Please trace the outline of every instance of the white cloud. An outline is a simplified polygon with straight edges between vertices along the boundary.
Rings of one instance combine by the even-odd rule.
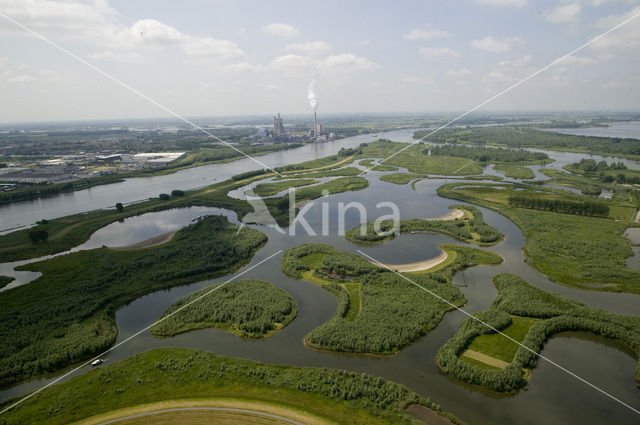
[[[475,0],[476,4],[477,3],[494,6],[508,6],[521,7],[527,4],[527,0]]]
[[[311,57],[294,54],[288,54],[276,58],[269,64],[269,68],[283,73],[289,76],[296,76],[309,75],[314,69],[317,63]]]
[[[262,30],[273,35],[284,37],[294,37],[299,35],[299,31],[295,27],[291,25],[280,23],[272,23],[262,27]]]
[[[18,21],[52,39],[80,39],[96,45],[101,50],[93,54],[92,58],[120,60],[140,59],[132,51],[146,49],[160,49],[170,46],[179,46],[187,55],[200,56],[213,56],[218,59],[237,59],[245,56],[243,51],[233,42],[184,33],[173,27],[154,19],[144,19],[136,21],[130,27],[113,22],[118,13],[104,0],[97,0],[92,3],[83,3],[75,1],[54,2],[49,0],[0,0],[0,9]],[[17,27],[1,19],[0,32],[14,32]],[[24,30],[20,29],[20,35],[29,35]]]
[[[366,39],[361,41],[360,40],[360,45],[365,46],[369,46],[370,44],[370,40]]]
[[[611,55],[615,52],[630,50],[634,54],[640,46],[640,19],[634,19],[623,26],[601,38],[590,45],[592,49]],[[600,31],[605,31],[627,20],[640,13],[640,5],[627,12],[620,15],[612,15],[599,19],[596,23],[595,27]],[[609,59],[614,58],[610,56]]]
[[[407,33],[403,35],[403,38],[409,40],[428,40],[438,38],[446,37],[450,35],[448,32],[440,30],[427,30],[417,28],[419,29],[414,29]]]
[[[498,53],[505,52],[511,50],[514,44],[518,43],[522,43],[522,39],[515,37],[510,37],[502,39],[495,39],[491,36],[487,36],[482,39],[478,40],[472,40],[470,44],[472,47],[476,49],[493,53]]]
[[[457,70],[451,70],[447,71],[445,75],[449,77],[460,77],[469,75],[473,72],[471,70],[464,68]]]
[[[103,0],[98,0],[91,3],[72,1],[63,2],[46,0],[0,0],[0,10],[22,24],[49,37],[57,37],[69,39],[81,39],[92,36],[92,32],[109,23],[118,13]],[[23,35],[27,34],[23,29],[2,18],[0,22],[0,31]]]
[[[296,43],[290,44],[286,46],[286,50],[291,51],[295,51],[310,55],[322,55],[328,53],[331,48],[330,44],[322,41],[315,41],[317,42]]]
[[[419,54],[426,59],[435,59],[439,58],[443,56],[458,56],[458,53],[454,50],[450,48],[446,47],[427,47],[419,49]]]
[[[545,17],[547,21],[554,23],[565,23],[574,22],[578,17],[581,11],[581,6],[577,3],[572,3],[570,4],[557,6],[550,11],[545,12]]]
[[[327,74],[340,74],[371,71],[377,69],[378,65],[374,62],[362,57],[349,53],[340,54],[331,56],[326,58],[320,63],[319,68],[320,71]]]
[[[412,85],[432,85],[436,83],[433,72],[424,77],[408,76],[400,79],[400,82],[405,84]]]
[[[109,50],[104,50],[91,54],[88,56],[90,59],[105,60],[111,60],[121,62],[137,62],[143,59],[143,56],[137,53],[133,52],[116,52]]]

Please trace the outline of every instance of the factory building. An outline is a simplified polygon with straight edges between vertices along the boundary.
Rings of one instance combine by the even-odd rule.
[[[277,116],[274,116],[274,120],[273,137],[277,139],[282,138],[286,138],[286,135],[284,127],[282,118],[280,117],[280,113],[278,113]]]

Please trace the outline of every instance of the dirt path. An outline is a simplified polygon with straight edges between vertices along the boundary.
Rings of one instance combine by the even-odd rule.
[[[334,424],[333,422],[304,411],[275,403],[248,399],[222,398],[211,398],[169,400],[153,403],[133,406],[115,410],[94,416],[74,423],[78,425],[86,425],[109,424],[124,422],[138,418],[165,412],[184,412],[186,417],[192,411],[210,411],[242,413],[278,421],[277,423],[317,425],[327,425]]]
[[[131,245],[110,248],[116,250],[129,250],[145,248],[151,247],[163,244],[170,241],[173,237],[177,231],[173,231],[168,233],[157,236]]]
[[[504,361],[487,355],[479,352],[468,349],[462,353],[462,355],[481,362],[498,368],[503,369],[510,364]]]

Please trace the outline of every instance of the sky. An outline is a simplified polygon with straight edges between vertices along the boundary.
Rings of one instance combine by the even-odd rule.
[[[466,0],[436,1],[418,0],[378,1],[374,0],[270,1],[221,0],[213,1],[118,0],[72,1],[32,0],[0,0],[0,12],[162,105],[184,116],[221,116],[255,114],[311,114],[307,89],[314,80],[319,113],[413,112],[465,112],[632,16],[640,14],[640,0]],[[92,68],[57,49],[0,15],[0,122],[12,122],[169,117],[165,110],[120,86]],[[640,110],[640,17],[634,20],[482,107],[481,111]]]

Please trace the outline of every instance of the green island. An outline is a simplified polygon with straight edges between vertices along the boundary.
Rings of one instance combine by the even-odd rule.
[[[197,329],[212,327],[220,328],[244,338],[262,338],[270,336],[282,329],[292,321],[297,311],[296,303],[287,292],[267,282],[258,280],[242,280],[230,282],[216,290],[217,285],[208,286],[176,302],[167,310],[158,323],[151,328],[151,333],[156,336],[167,337]],[[175,311],[189,303],[193,303],[177,312]]]
[[[476,315],[478,319],[509,336],[531,350],[526,349],[475,319],[469,318],[462,324],[459,331],[439,349],[436,361],[442,371],[462,381],[496,391],[507,392],[518,390],[526,385],[528,375],[538,362],[538,354],[548,339],[564,331],[575,331],[591,333],[621,342],[640,355],[640,317],[616,315],[603,310],[595,309],[569,299],[554,295],[532,286],[516,274],[502,273],[494,277],[493,283],[500,292],[490,309]],[[640,383],[640,362],[634,378]]]
[[[518,164],[522,165],[545,164],[552,162],[548,155],[542,152],[532,152],[524,150],[517,150],[501,148],[494,148],[460,145],[438,145],[425,148],[423,153],[438,156],[448,156],[474,159],[484,164],[488,163],[501,164]]]
[[[209,216],[178,231],[169,243],[148,248],[131,250],[115,250],[104,248],[82,251],[31,264],[24,265],[19,269],[42,272],[42,276],[28,284],[0,293],[0,301],[3,306],[0,316],[0,336],[4,342],[0,350],[0,385],[11,384],[45,372],[54,371],[103,351],[114,343],[117,333],[115,314],[117,309],[146,294],[159,290],[225,275],[246,264],[267,240],[263,233],[249,228],[237,234],[238,227],[229,223],[225,217]]]
[[[493,168],[504,173],[507,178],[520,179],[532,179],[536,177],[532,169],[524,166],[519,165],[507,164],[496,164]]]
[[[335,194],[350,191],[356,191],[364,189],[368,187],[369,183],[367,179],[360,177],[342,177],[317,185],[302,188],[295,191],[296,209],[296,215],[300,206],[306,201],[316,199],[327,194]],[[288,194],[281,197],[264,199],[264,201],[272,217],[277,221],[279,225],[285,225],[289,223],[290,213],[290,198]]]
[[[374,171],[394,171],[398,170],[398,168],[384,163],[380,164],[373,164],[374,160],[372,159],[368,159],[364,160],[360,160],[359,165],[364,166]]]
[[[490,208],[504,215],[515,223],[522,231],[525,237],[524,253],[528,262],[555,282],[592,290],[627,292],[640,293],[640,271],[626,267],[626,258],[632,255],[631,241],[622,235],[628,227],[639,227],[638,223],[604,218],[512,207],[508,200],[512,196],[573,201],[589,200],[583,196],[562,191],[540,188],[532,189],[525,186],[458,183],[451,183],[438,188],[438,194],[445,197],[469,202]]]
[[[0,288],[2,288],[6,286],[14,280],[14,278],[13,277],[5,276],[1,276],[0,274]]]
[[[307,178],[305,179],[297,179],[283,180],[275,182],[265,183],[261,183],[257,185],[252,189],[254,193],[259,196],[267,196],[274,195],[286,189],[314,184],[320,181],[313,179]]]
[[[466,205],[452,205],[453,212],[446,216],[438,219],[422,219],[400,220],[397,232],[393,231],[393,221],[381,221],[380,226],[380,232],[376,232],[374,228],[374,222],[368,222],[347,231],[344,236],[350,241],[362,244],[377,244],[394,237],[396,233],[417,232],[431,231],[446,234],[464,242],[474,243],[480,245],[492,245],[499,242],[504,236],[498,231],[484,222],[482,214],[477,208]]]
[[[356,176],[361,173],[361,170],[355,167],[345,167],[341,168],[337,168],[325,170],[306,172],[298,172],[295,174],[284,174],[273,179],[276,181],[284,179],[299,178],[301,177],[306,178],[319,178],[326,177],[349,176]]]
[[[383,181],[400,185],[403,185],[418,179],[426,178],[427,176],[426,174],[408,173],[393,173],[389,174],[385,174],[380,176],[380,180]]]
[[[423,152],[424,145],[419,144],[411,145],[408,143],[392,142],[387,140],[380,140],[365,145],[361,148],[363,152],[358,155],[359,158],[387,158],[394,154],[394,156],[384,161],[383,165],[403,167],[409,171],[414,173],[425,174],[448,175],[472,175],[482,173],[482,168],[475,159],[447,156],[431,156]]]
[[[337,312],[331,320],[310,332],[305,338],[305,344],[316,349],[383,355],[394,354],[434,328],[446,312],[454,308],[396,274],[376,265],[370,263],[358,255],[342,252],[328,245],[308,244],[292,248],[285,252],[282,259],[282,269],[285,274],[317,284],[336,295],[339,303]],[[450,260],[441,266],[410,275],[412,280],[456,306],[465,304],[464,294],[451,283],[451,278],[455,271],[481,264],[499,264],[503,259],[493,253],[455,245],[444,245],[440,247],[447,253]]]
[[[407,407],[420,407],[434,422],[464,425],[460,420],[445,412],[436,404],[401,385],[365,374],[324,368],[304,368],[268,365],[247,360],[225,357],[202,351],[174,348],[150,350],[108,366],[92,370],[67,382],[46,389],[35,397],[25,401],[5,414],[3,418],[5,424],[64,424],[77,421],[82,424],[95,424],[108,419],[112,420],[145,411],[159,410],[168,407],[215,406],[243,408],[272,413],[313,425],[344,424],[417,424],[416,419],[407,412]],[[251,423],[269,424],[291,423],[271,420]],[[189,418],[181,415],[177,419]]]
[[[640,155],[640,146],[635,139],[630,138],[624,139],[616,138],[570,135],[539,130],[528,126],[488,126],[486,127],[464,128],[447,128],[429,137],[428,142],[439,143],[464,144],[485,146],[486,145],[515,148],[534,148],[570,152],[620,156],[638,159]],[[428,134],[428,130],[415,131],[413,138],[419,139]]]

